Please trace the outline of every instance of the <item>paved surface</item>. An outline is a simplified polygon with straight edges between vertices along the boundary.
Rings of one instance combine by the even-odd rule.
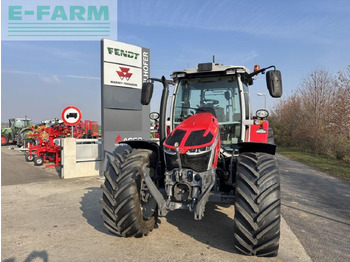
[[[304,247],[311,258],[315,261],[350,261],[350,184],[335,178],[329,176],[317,170],[282,156],[278,156],[281,180],[282,208],[282,214],[285,219]]]
[[[59,180],[55,170],[34,167],[32,163],[25,163],[23,155],[2,149],[2,181],[9,181],[7,176],[13,176],[11,183],[1,185],[2,205],[1,238],[2,242],[1,253],[2,262],[33,261],[311,261],[300,243],[283,219],[281,225],[280,251],[277,258],[260,258],[243,256],[236,253],[233,248],[233,222],[234,208],[211,204],[207,205],[205,218],[201,221],[193,221],[193,214],[186,211],[175,211],[162,218],[159,227],[152,232],[148,237],[140,238],[119,238],[112,235],[104,228],[102,220],[99,214],[101,209],[99,202],[101,196],[100,185],[103,181],[96,178],[84,178],[64,180]],[[38,179],[33,183],[21,183],[21,179],[14,179],[20,172],[12,172],[24,168],[28,174]],[[14,169],[10,169],[5,166],[9,158],[17,159]],[[51,172],[41,179],[36,176],[43,175],[42,170]]]
[[[1,164],[2,162],[1,173],[6,174],[1,176],[1,186],[8,185],[21,184],[34,183],[39,181],[43,181],[55,179],[59,179],[58,172],[60,171],[53,168],[46,168],[43,164],[43,166],[33,168],[33,162],[25,162],[24,153],[11,149],[9,149],[14,147],[3,146],[1,149],[3,153],[1,155]]]

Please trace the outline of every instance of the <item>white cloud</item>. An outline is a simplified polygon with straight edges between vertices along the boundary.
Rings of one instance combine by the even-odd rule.
[[[72,78],[84,79],[91,80],[101,80],[101,78],[99,77],[91,76],[87,76],[71,75],[65,75],[65,77]]]
[[[39,79],[45,83],[50,84],[54,84],[59,83],[61,82],[57,75],[45,76],[41,75],[37,76],[39,77]]]
[[[98,80],[102,79],[100,77],[92,76],[71,75],[57,75],[38,73],[24,71],[12,70],[2,70],[3,73],[11,74],[24,75],[28,75],[35,76],[39,77],[40,80],[47,83],[59,83],[61,82],[60,78],[74,78],[90,80]]]

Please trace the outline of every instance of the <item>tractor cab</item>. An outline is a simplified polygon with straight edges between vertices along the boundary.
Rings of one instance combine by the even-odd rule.
[[[9,126],[10,128],[14,128],[21,129],[27,127],[31,125],[31,119],[23,118],[11,118],[13,119],[9,119]]]
[[[197,113],[204,112],[210,112],[215,116],[219,123],[220,135],[221,146],[228,149],[233,149],[242,139],[242,104],[244,104],[244,97],[240,97],[243,92],[239,91],[243,88],[239,78],[235,75],[226,75],[225,71],[215,71],[214,76],[203,76],[196,70],[187,70],[182,72],[177,72],[172,75],[176,84],[174,92],[171,114],[172,129],[176,128],[183,120]],[[214,64],[217,70],[223,66]],[[249,107],[247,114],[250,115]],[[221,69],[226,69],[226,66]]]
[[[219,63],[205,63],[203,64],[198,64],[197,68],[174,72],[171,76],[174,80],[175,86],[170,116],[171,122],[171,129],[175,128],[185,119],[199,112],[211,112],[215,116],[219,123],[219,128],[221,147],[227,151],[232,151],[237,148],[239,142],[247,142],[250,136],[246,136],[250,131],[251,124],[247,122],[252,119],[252,113],[249,98],[249,90],[248,86],[253,83],[251,76],[260,69],[258,67],[254,73],[244,66],[225,66]]]

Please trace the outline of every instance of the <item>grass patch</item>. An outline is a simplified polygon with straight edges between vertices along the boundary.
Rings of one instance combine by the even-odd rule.
[[[346,181],[350,182],[350,162],[335,159],[325,156],[302,151],[294,148],[289,148],[277,146],[277,153],[284,155],[292,159],[296,160],[312,167],[317,168],[331,175],[342,179]]]

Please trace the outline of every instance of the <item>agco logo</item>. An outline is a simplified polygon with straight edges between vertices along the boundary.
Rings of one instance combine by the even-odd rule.
[[[143,140],[143,138],[141,137],[130,137],[122,139],[123,138],[119,135],[121,134],[118,134],[114,142],[116,144],[117,144],[123,141],[132,141],[139,140]]]
[[[132,73],[129,73],[130,68],[123,67],[119,67],[120,69],[120,71],[116,71],[122,81],[124,78],[128,81],[132,75]]]

